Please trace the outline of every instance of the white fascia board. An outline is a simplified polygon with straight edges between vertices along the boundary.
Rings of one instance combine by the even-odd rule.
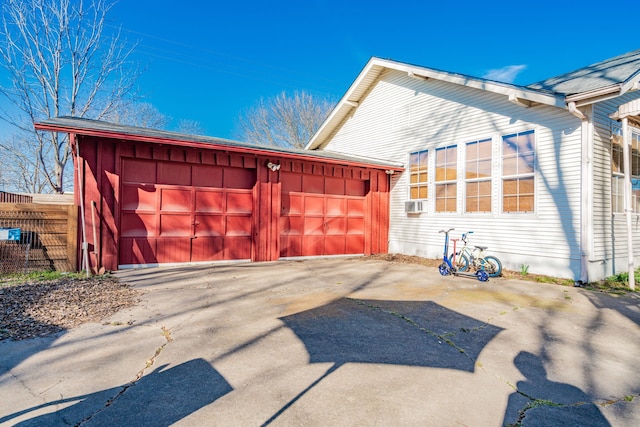
[[[352,108],[356,108],[361,100],[359,95],[354,94],[359,91],[361,95],[367,92],[368,87],[379,76],[384,69],[390,69],[405,72],[410,76],[437,80],[499,94],[518,100],[553,106],[565,109],[566,105],[563,97],[504,83],[490,81],[407,64],[373,57],[370,60],[331,113],[306,145],[305,149],[316,149],[323,143],[325,138],[331,133],[333,126],[337,126]]]
[[[565,103],[562,97],[557,96],[530,89],[526,89],[505,83],[495,82],[446,72],[387,61],[387,67],[405,72],[410,76],[428,78],[500,94],[519,99],[557,107],[561,108],[565,108]]]
[[[324,141],[322,137],[331,132],[331,127],[338,125],[341,120],[345,117],[352,108],[357,108],[360,102],[360,97],[354,96],[354,92],[364,85],[364,81],[369,75],[382,72],[380,71],[374,71],[374,67],[381,61],[376,58],[369,59],[369,61],[330,114],[313,136],[305,147],[305,149],[317,149]]]

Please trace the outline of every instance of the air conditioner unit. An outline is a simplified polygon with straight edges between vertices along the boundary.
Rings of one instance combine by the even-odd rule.
[[[405,212],[408,213],[417,213],[424,212],[424,208],[426,208],[426,204],[422,201],[406,201],[405,204]]]

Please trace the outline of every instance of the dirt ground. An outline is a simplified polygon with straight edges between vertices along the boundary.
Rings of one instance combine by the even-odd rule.
[[[53,280],[22,283],[13,283],[0,278],[0,341],[7,339],[19,340],[50,335],[89,322],[98,322],[124,308],[134,305],[138,302],[139,292],[107,275],[80,279],[72,277],[64,277]]]

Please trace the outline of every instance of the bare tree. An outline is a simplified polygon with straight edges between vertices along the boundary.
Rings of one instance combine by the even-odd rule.
[[[105,18],[115,3],[106,0],[2,0],[0,30],[0,64],[7,72],[10,83],[0,86],[0,94],[4,95],[15,108],[0,111],[0,118],[16,127],[24,137],[23,157],[33,155],[32,174],[42,177],[54,192],[63,193],[65,166],[70,158],[70,146],[67,136],[54,133],[33,131],[33,122],[63,115],[101,119],[107,116],[130,95],[139,72],[128,60],[134,46],[121,40],[119,30],[109,33],[105,29]]]
[[[179,119],[176,131],[182,133],[193,135],[204,135],[205,132],[200,122],[195,120],[185,119]]]
[[[304,91],[296,92],[292,95],[283,92],[273,98],[260,100],[256,105],[247,110],[239,120],[239,126],[238,139],[256,144],[286,147],[303,148],[325,119],[335,104],[327,98],[317,98]]]
[[[111,111],[103,117],[106,120],[115,123],[157,129],[164,129],[171,119],[160,112],[155,106],[150,103],[144,102],[126,102]]]

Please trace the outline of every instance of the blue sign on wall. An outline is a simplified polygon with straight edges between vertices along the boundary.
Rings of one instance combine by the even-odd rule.
[[[21,232],[20,228],[0,228],[0,240],[18,241],[20,240]]]
[[[640,190],[640,179],[638,179],[632,178],[631,181],[632,186],[632,190]]]

